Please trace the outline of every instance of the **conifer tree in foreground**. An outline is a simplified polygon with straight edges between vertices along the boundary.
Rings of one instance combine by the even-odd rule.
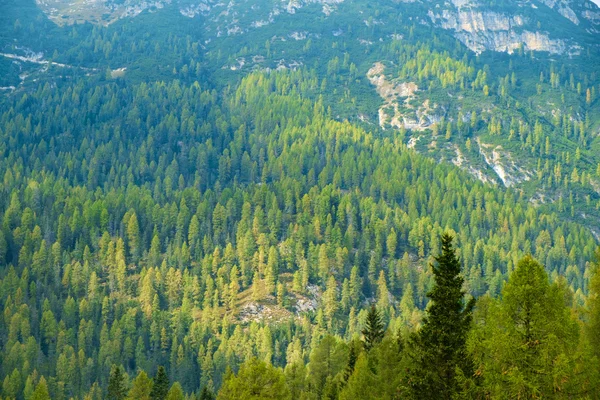
[[[126,395],[125,378],[122,370],[120,366],[113,365],[110,375],[108,385],[108,393],[107,398],[110,400],[120,400],[125,399]]]
[[[422,328],[413,338],[413,353],[416,368],[411,372],[410,383],[415,398],[432,399],[451,399],[459,390],[458,375],[460,370],[464,376],[472,376],[472,363],[466,348],[466,341],[471,325],[474,299],[465,304],[463,285],[464,280],[461,274],[461,264],[452,245],[453,237],[445,233],[441,238],[442,249],[441,254],[435,258],[436,263],[432,267],[434,278],[434,285],[428,295],[430,302]]]
[[[166,372],[165,368],[163,366],[159,366],[155,377],[152,389],[150,396],[152,400],[165,400],[169,391],[169,379]]]
[[[561,279],[551,283],[543,266],[529,255],[520,260],[502,291],[500,299],[484,298],[476,311],[477,320],[483,319],[484,323],[478,324],[473,330],[469,343],[477,370],[482,371],[480,398],[510,398],[529,399],[552,398],[598,398],[598,378],[595,358],[589,354],[588,346],[580,332],[580,325],[569,306],[570,293]]]
[[[368,312],[366,320],[365,327],[362,332],[364,339],[364,346],[367,351],[371,350],[373,346],[380,342],[383,338],[385,333],[384,326],[379,313],[375,306],[376,305],[372,305]]]

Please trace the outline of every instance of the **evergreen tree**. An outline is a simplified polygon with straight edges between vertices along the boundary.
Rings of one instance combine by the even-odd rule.
[[[240,400],[261,399],[286,400],[291,399],[290,391],[285,382],[285,377],[282,371],[260,360],[254,358],[247,361],[241,366],[237,376],[232,376],[225,381],[217,397],[218,400]]]
[[[463,287],[464,280],[461,274],[461,264],[452,245],[453,237],[447,233],[441,236],[442,252],[440,256],[435,257],[436,265],[432,265],[434,277],[434,286],[427,295],[430,300],[423,326],[413,339],[415,366],[410,376],[410,380],[415,398],[429,399],[450,399],[458,393],[459,387],[457,376],[457,370],[461,375],[472,376],[472,362],[466,350],[466,344],[467,336],[471,326],[474,300],[465,305]]]
[[[198,400],[215,400],[215,397],[211,390],[206,386],[204,386],[198,398]]]
[[[368,312],[366,320],[364,329],[362,330],[364,347],[368,352],[378,343],[383,339],[385,333],[384,326],[379,313],[375,305],[372,305]]]
[[[344,372],[344,381],[347,382],[354,370],[356,362],[358,357],[358,353],[355,346],[351,344],[350,346],[350,350],[348,358],[348,362],[346,368]]]
[[[165,400],[169,391],[169,386],[170,382],[165,369],[163,366],[159,366],[156,375],[154,379],[152,390],[149,397],[153,400]]]
[[[44,377],[42,375],[39,382],[36,386],[35,390],[29,400],[51,400],[51,398],[48,391],[47,383]]]
[[[175,382],[172,386],[168,393],[166,397],[166,400],[184,400],[185,396],[184,395],[183,390],[179,382]]]
[[[369,399],[379,398],[378,396],[379,388],[377,384],[377,377],[369,366],[369,362],[366,354],[363,353],[358,357],[354,371],[348,380],[347,384],[340,394],[340,400]]]
[[[543,266],[528,255],[520,261],[503,290],[501,299],[483,298],[475,316],[483,321],[473,332],[469,340],[478,372],[482,371],[482,396],[489,398],[511,398],[530,399],[563,397],[568,398],[584,398],[591,393],[597,391],[598,371],[590,366],[594,364],[588,352],[586,343],[581,340],[579,325],[569,308],[569,293],[560,281],[551,284]]]
[[[108,385],[108,389],[107,398],[110,400],[120,400],[125,399],[126,395],[125,380],[121,366],[113,365],[111,369]]]
[[[131,388],[128,394],[128,400],[151,400],[150,394],[152,389],[152,382],[151,380],[144,371],[140,371],[137,377],[133,380]]]

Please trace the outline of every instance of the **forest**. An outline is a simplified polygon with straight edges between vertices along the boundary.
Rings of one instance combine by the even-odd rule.
[[[288,26],[319,31],[303,40],[277,40],[275,25],[250,36],[214,37],[213,19],[186,19],[170,8],[106,26],[83,23],[60,27],[49,21],[31,0],[9,0],[0,18],[0,400],[449,399],[600,399],[600,135],[598,52],[594,47],[575,58],[516,50],[514,54],[474,54],[454,38],[398,12],[396,2],[367,9],[358,24],[340,11],[339,19],[324,19],[318,6],[281,17]],[[423,104],[432,104],[434,123],[421,131],[377,125],[377,113],[392,113],[367,76],[377,62],[394,85],[408,82],[419,88],[413,97],[397,105],[402,112],[417,112]],[[504,185],[484,153],[512,153],[516,180]],[[35,63],[8,57],[38,45],[46,51]],[[349,36],[324,35],[327,30],[344,28]]]
[[[586,228],[535,208],[514,192],[502,191],[474,180],[462,172],[412,152],[398,139],[372,134],[350,123],[332,120],[322,103],[303,96],[321,84],[310,71],[250,75],[223,98],[196,82],[188,87],[178,81],[127,86],[108,80],[68,82],[59,90],[46,86],[17,98],[0,119],[3,129],[1,262],[6,268],[1,278],[2,392],[5,399],[147,398],[152,376],[163,392],[149,398],[180,398],[218,394],[222,398],[360,398],[365,387],[374,398],[423,397],[429,390],[473,396],[517,393],[546,393],[573,398],[573,393],[594,394],[597,337],[594,280],[588,283],[596,263],[596,241]],[[413,353],[430,340],[439,341],[439,354]],[[440,265],[452,259],[451,277],[439,276],[429,264]],[[466,353],[473,361],[459,375],[452,366]],[[429,368],[440,357],[449,364],[445,371]],[[438,285],[454,283],[448,295],[435,293]],[[428,303],[454,300],[454,304],[440,304],[439,316]],[[258,376],[269,380],[257,388],[247,387]],[[456,261],[444,232],[454,237]],[[522,346],[532,349],[516,360]],[[441,376],[438,384],[425,373]],[[477,298],[476,307],[462,297]],[[451,331],[447,323],[461,326]]]

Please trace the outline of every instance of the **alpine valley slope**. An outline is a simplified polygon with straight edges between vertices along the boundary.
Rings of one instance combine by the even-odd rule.
[[[453,232],[464,270],[466,292],[492,305],[522,257],[530,253],[543,263],[553,285],[539,269],[559,313],[569,324],[553,324],[577,334],[590,291],[591,266],[600,233],[600,60],[598,7],[588,1],[300,1],[63,1],[5,0],[0,17],[0,254],[0,397],[20,400],[32,396],[34,387],[47,387],[52,399],[106,398],[112,364],[122,366],[130,378],[143,369],[153,376],[161,364],[186,393],[219,389],[230,372],[252,357],[283,367],[291,387],[296,381],[309,399],[335,395],[351,350],[346,342],[360,336],[369,304],[376,303],[394,338],[390,354],[400,355],[396,333],[412,334],[421,327],[434,277],[429,265],[440,251],[442,232]],[[587,344],[562,339],[574,349],[555,364],[567,370]],[[363,356],[355,364],[371,374]]]

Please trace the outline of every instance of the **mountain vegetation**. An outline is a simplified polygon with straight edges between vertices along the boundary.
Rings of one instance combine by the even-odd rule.
[[[519,47],[513,54],[475,53],[443,29],[414,21],[396,2],[367,7],[366,23],[353,24],[363,3],[339,5],[338,13],[323,18],[320,4],[310,4],[244,36],[217,36],[210,15],[187,18],[173,4],[104,26],[87,23],[57,27],[32,1],[9,0],[0,24],[0,164],[0,400],[60,399],[245,399],[598,398],[600,386],[600,279],[597,223],[600,219],[599,77],[594,62],[600,59],[597,46],[577,55],[537,53]],[[272,40],[283,28],[311,20],[305,40]],[[324,34],[342,28],[347,35]]]

